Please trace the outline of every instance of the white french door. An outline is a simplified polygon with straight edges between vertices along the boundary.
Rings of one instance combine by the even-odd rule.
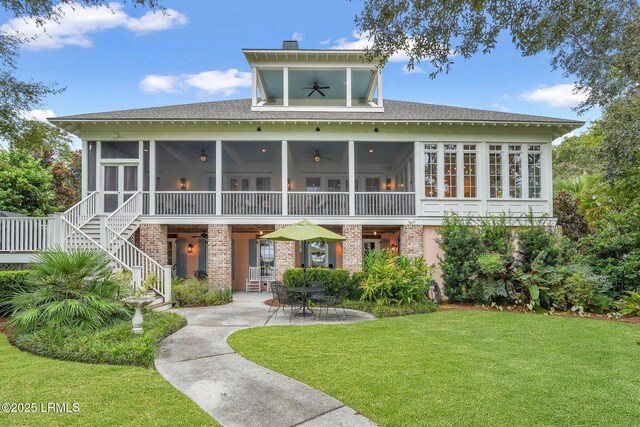
[[[105,213],[114,211],[138,190],[138,165],[129,163],[128,164],[118,163],[102,163],[103,201],[103,209]]]

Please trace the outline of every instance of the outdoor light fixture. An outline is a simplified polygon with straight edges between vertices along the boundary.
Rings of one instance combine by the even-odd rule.
[[[375,131],[376,133],[380,131],[379,130],[376,126],[374,129],[374,133]]]
[[[194,244],[188,244],[186,248],[186,252],[190,254],[193,253],[194,246],[192,245]]]
[[[391,180],[392,179],[388,178],[386,180],[386,190],[389,191],[391,190]]]
[[[261,127],[257,127],[256,131],[259,132],[263,131],[262,130]]]
[[[316,150],[315,153],[314,157],[313,157],[315,162],[320,162],[321,158],[319,151],[320,150]]]
[[[202,162],[206,162],[208,158],[204,149],[201,152],[200,157],[199,157]]]
[[[262,237],[263,233],[263,231],[264,230],[260,229],[259,233]]]
[[[180,190],[184,190],[188,187],[187,186],[186,178],[182,177],[181,179],[180,177],[180,181],[179,188]]]
[[[391,244],[390,249],[394,252],[398,251],[397,250],[397,247],[395,243],[393,244]]]
[[[374,150],[373,149],[369,149],[369,153],[374,153]]]
[[[264,153],[266,153],[267,149],[266,148],[262,148],[261,151]]]
[[[315,131],[318,132],[320,132],[320,128],[318,127],[316,127]]]
[[[287,179],[287,190],[290,191],[292,187],[291,182],[291,180],[289,179]]]

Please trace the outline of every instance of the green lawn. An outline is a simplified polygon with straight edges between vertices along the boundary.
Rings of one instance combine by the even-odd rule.
[[[473,311],[443,311],[436,313],[385,319],[351,325],[267,327],[241,330],[228,339],[234,349],[251,360],[302,381],[335,397],[383,426],[426,425],[468,426],[489,425],[578,425],[625,426],[640,425],[640,327],[636,325],[581,319],[528,314]]]
[[[0,425],[5,426],[159,426],[204,426],[219,425],[188,398],[175,389],[154,370],[136,367],[87,364],[54,360],[32,355],[21,351],[11,346],[4,335],[0,333],[0,403],[8,402],[27,403],[67,402],[79,404],[79,412],[63,414],[47,413],[0,413]]]

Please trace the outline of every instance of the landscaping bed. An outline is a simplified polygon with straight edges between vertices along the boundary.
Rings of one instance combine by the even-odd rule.
[[[339,305],[341,308],[357,310],[373,314],[375,317],[380,318],[402,316],[429,313],[434,312],[438,310],[438,305],[430,302],[416,303],[400,306],[389,306],[379,305],[373,302],[365,301],[352,301],[348,300]]]

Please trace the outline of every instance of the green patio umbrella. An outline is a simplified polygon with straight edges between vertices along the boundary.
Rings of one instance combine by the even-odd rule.
[[[333,242],[346,240],[346,238],[338,234],[305,220],[265,235],[259,238],[265,240],[289,241],[308,242]]]

